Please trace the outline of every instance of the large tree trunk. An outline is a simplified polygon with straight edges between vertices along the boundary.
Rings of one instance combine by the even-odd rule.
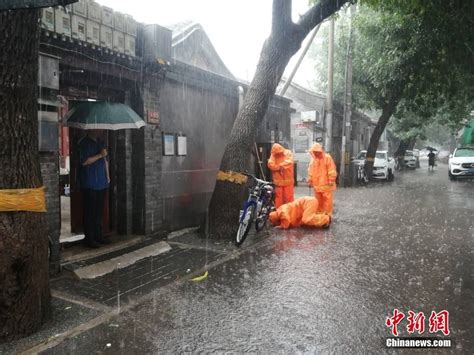
[[[380,138],[396,108],[398,100],[393,99],[384,105],[382,109],[382,113],[378,120],[377,124],[371,136],[369,144],[367,151],[367,155],[366,172],[370,180],[372,180],[372,174],[374,163],[375,154],[377,150]]]
[[[0,11],[0,108],[0,189],[34,188],[42,186],[42,182],[39,163],[37,109],[37,90],[39,29],[39,10]],[[50,298],[48,264],[48,238],[44,215],[40,213],[26,212],[0,212],[0,342],[9,340],[27,335],[37,330],[44,320],[50,309]]]
[[[416,141],[416,138],[410,138],[408,139],[403,139],[401,140],[397,149],[395,153],[393,154],[397,157],[400,156],[404,156],[407,150],[412,150]]]
[[[298,23],[293,23],[291,19],[291,0],[273,0],[273,17],[271,34],[264,44],[255,75],[251,83],[235,122],[232,130],[230,140],[225,149],[220,168],[223,172],[243,172],[248,171],[251,151],[255,141],[256,130],[265,115],[270,101],[274,94],[286,66],[291,58],[299,49],[303,40],[312,29],[326,18],[336,12],[347,0],[322,0],[301,17]],[[216,238],[230,238],[237,231],[239,211],[244,198],[245,186],[228,181],[218,180],[211,201],[209,209],[209,234]]]

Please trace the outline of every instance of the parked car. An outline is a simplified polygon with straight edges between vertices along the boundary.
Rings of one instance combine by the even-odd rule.
[[[417,159],[415,156],[413,151],[411,150],[407,150],[405,153],[404,159],[405,167],[414,168],[418,167],[417,166]]]
[[[416,168],[420,168],[420,150],[418,149],[413,149],[413,153],[416,159]]]
[[[395,163],[394,159],[388,155],[388,151],[377,151],[375,157],[373,170],[372,175],[375,178],[380,179],[384,179],[388,181],[392,181],[394,179]],[[367,152],[365,149],[358,154],[354,160],[354,164],[364,164],[366,158]]]
[[[449,156],[448,167],[448,174],[450,179],[454,180],[459,177],[465,177],[474,176],[474,148],[458,148]]]

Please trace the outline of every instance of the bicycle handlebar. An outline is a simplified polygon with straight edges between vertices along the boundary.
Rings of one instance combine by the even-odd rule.
[[[271,182],[270,182],[263,180],[259,179],[255,176],[251,174],[243,172],[244,173],[240,173],[248,177],[250,177],[256,181],[257,183],[264,184],[273,185],[271,186],[275,185]]]

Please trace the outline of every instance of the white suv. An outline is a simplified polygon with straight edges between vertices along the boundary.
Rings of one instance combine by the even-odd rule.
[[[388,156],[388,151],[376,151],[373,170],[372,175],[375,178],[380,179],[384,179],[390,181],[394,179],[395,163],[394,159]],[[367,151],[363,149],[357,156],[354,161],[355,164],[362,164],[365,162]]]
[[[448,174],[451,180],[454,180],[458,177],[474,176],[474,148],[467,148],[459,148],[455,149],[454,153],[449,156],[448,166]]]
[[[412,150],[407,150],[405,153],[404,160],[405,166],[411,168],[416,168],[417,166],[417,159]]]

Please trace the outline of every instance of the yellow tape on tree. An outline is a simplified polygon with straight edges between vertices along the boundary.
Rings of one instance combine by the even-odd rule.
[[[31,212],[46,212],[45,194],[44,187],[39,188],[23,189],[8,189],[0,190],[0,212],[28,211]]]
[[[222,181],[227,181],[232,182],[238,184],[243,184],[247,182],[247,176],[243,175],[243,174],[231,171],[223,172],[225,171],[219,171],[217,175],[217,180]]]

